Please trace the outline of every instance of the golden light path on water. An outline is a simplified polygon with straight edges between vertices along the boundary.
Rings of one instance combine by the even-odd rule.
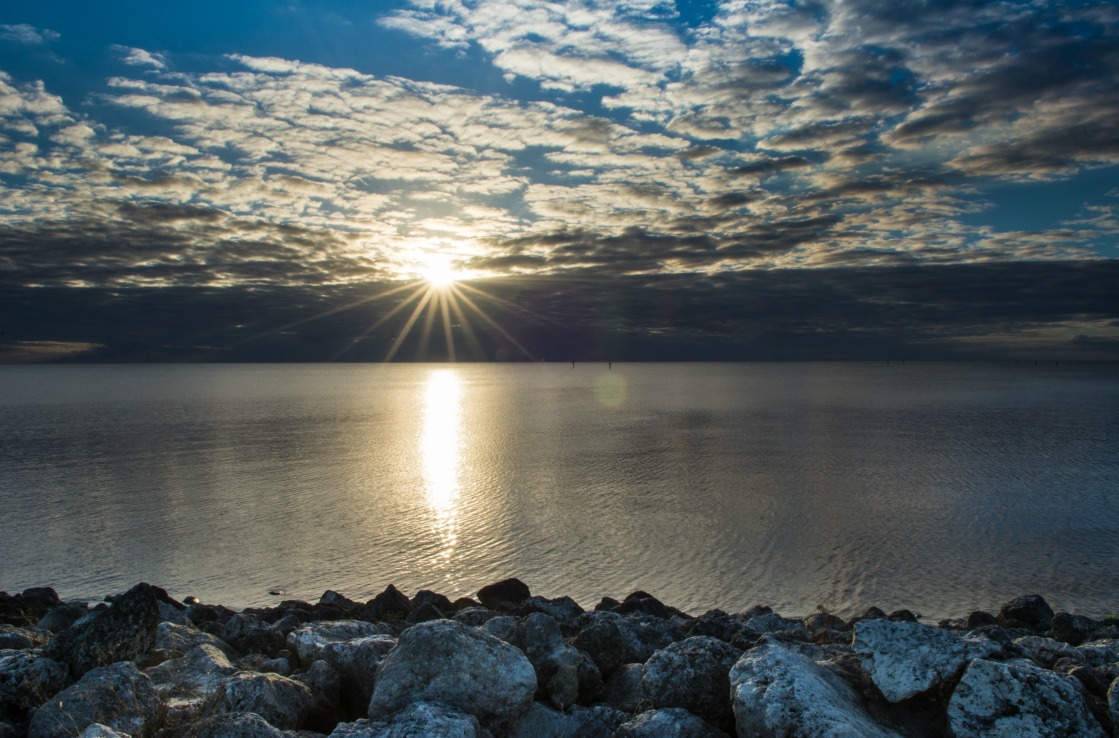
[[[453,555],[457,543],[460,488],[460,470],[463,446],[462,429],[462,393],[458,373],[449,369],[438,369],[429,374],[424,392],[421,437],[420,441],[426,497],[434,516],[435,532],[440,541],[438,557],[445,561]]]

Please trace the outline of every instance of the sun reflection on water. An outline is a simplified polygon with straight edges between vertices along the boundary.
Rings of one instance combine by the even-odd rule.
[[[424,396],[421,446],[427,501],[435,515],[436,532],[440,539],[440,556],[445,559],[451,556],[457,542],[458,507],[460,490],[459,479],[462,448],[462,407],[460,381],[457,373],[451,370],[437,370],[428,377]]]

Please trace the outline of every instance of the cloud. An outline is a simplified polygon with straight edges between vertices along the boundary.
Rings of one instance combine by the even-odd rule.
[[[166,58],[160,54],[147,51],[143,49],[118,45],[114,45],[111,49],[119,55],[123,63],[132,66],[150,67],[157,70],[163,70],[167,68]]]
[[[30,45],[43,45],[60,39],[60,34],[49,29],[40,29],[27,24],[18,24],[12,25],[0,24],[0,41],[6,41]]]

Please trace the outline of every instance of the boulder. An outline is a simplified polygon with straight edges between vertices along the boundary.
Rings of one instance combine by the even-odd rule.
[[[644,671],[644,664],[625,664],[616,669],[604,686],[605,694],[602,701],[609,706],[628,713],[637,713],[639,706],[646,700],[642,685],[642,679]]]
[[[607,611],[596,611],[583,616],[580,621],[580,629],[571,642],[572,646],[588,654],[598,668],[602,676],[606,678],[623,663],[643,663],[658,649],[663,648],[684,637],[684,629],[670,621],[652,618],[642,620],[637,616],[623,616]]]
[[[424,605],[432,605],[439,612],[449,615],[453,615],[456,611],[454,604],[444,595],[428,590],[421,590],[410,600],[413,609],[418,608]]]
[[[1113,727],[1113,733],[1119,729],[1119,676],[1111,684],[1106,696],[1109,716]]]
[[[811,639],[816,643],[821,644],[848,641],[850,637],[850,627],[839,617],[826,612],[817,612],[805,618],[804,625]]]
[[[237,658],[238,654],[236,650],[222,639],[200,630],[191,625],[182,625],[166,621],[159,623],[157,628],[154,654],[158,661],[179,658],[198,646],[205,645],[213,646],[223,652],[230,659]]]
[[[38,622],[37,627],[55,633],[62,631],[88,613],[88,608],[79,605],[63,604],[48,611]]]
[[[28,649],[42,645],[48,642],[50,633],[37,629],[22,628],[6,624],[0,624],[0,650],[13,650]]]
[[[277,729],[259,715],[251,712],[227,713],[207,717],[194,724],[186,734],[186,738],[295,738],[295,734]]]
[[[108,726],[98,723],[94,723],[86,728],[80,735],[79,738],[131,738],[128,734],[120,732]]]
[[[729,695],[729,673],[743,652],[723,641],[707,636],[694,636],[655,651],[644,665],[641,683],[644,695],[656,708],[682,708],[710,723],[724,729],[733,729],[733,715]]]
[[[339,593],[332,590],[327,590],[320,598],[317,604],[322,607],[330,607],[349,614],[358,614],[363,608],[363,604],[352,600]]]
[[[507,734],[507,738],[611,738],[617,729],[631,717],[627,713],[605,706],[599,705],[591,707],[576,706],[566,711],[558,711],[539,702],[534,702],[528,711],[517,719]]]
[[[1078,663],[1085,663],[1085,656],[1076,648],[1061,641],[1040,636],[1027,636],[1013,640],[1014,646],[1019,653],[1047,669],[1051,669],[1059,659],[1069,659]]]
[[[1092,618],[1080,615],[1075,615],[1065,612],[1056,612],[1052,620],[1052,637],[1073,646],[1077,646],[1089,639],[1094,631],[1098,630],[1101,624]]]
[[[374,690],[377,669],[385,656],[396,644],[396,639],[386,635],[372,635],[367,637],[341,642],[327,643],[319,653],[318,658],[329,664],[338,672],[340,679],[340,695],[343,711],[351,719],[365,715]]]
[[[225,680],[237,671],[222,651],[211,645],[205,644],[196,647],[182,657],[166,661],[144,671],[166,705],[168,722],[175,724],[184,724],[197,718],[211,699],[224,689]]]
[[[503,604],[509,606],[519,606],[531,596],[528,586],[515,577],[482,587],[477,593],[478,600],[486,607],[493,610],[499,610]]]
[[[69,682],[67,666],[46,657],[38,650],[20,650],[16,651],[0,651],[0,717],[6,716],[18,720],[27,712],[41,705],[44,701],[65,688]]]
[[[294,729],[301,725],[311,710],[314,700],[311,690],[303,684],[292,679],[274,674],[239,672],[225,679],[221,689],[209,703],[206,710],[211,714],[251,712],[258,714],[275,727],[283,729]]]
[[[309,689],[312,697],[305,722],[306,729],[324,732],[331,730],[335,724],[349,717],[341,712],[341,679],[339,673],[331,665],[321,660],[315,660],[307,671],[292,677]]]
[[[96,722],[123,733],[138,737],[152,735],[162,718],[162,705],[159,694],[148,678],[129,662],[121,662],[89,670],[77,683],[54,695],[34,712],[28,730],[28,738],[70,738]]]
[[[390,584],[383,592],[367,602],[361,612],[361,619],[373,622],[384,620],[396,620],[406,618],[411,611],[412,607],[410,600],[394,586]]]
[[[597,697],[602,687],[602,680],[598,669],[586,654],[564,643],[559,622],[545,613],[532,613],[516,623],[503,639],[520,649],[532,664],[537,676],[537,698],[547,700],[556,707],[562,710],[580,700],[588,702]]]
[[[410,704],[398,712],[381,718],[360,720],[355,722],[337,724],[329,738],[490,738],[490,732],[483,728],[475,716],[441,703],[420,701]]]
[[[948,703],[948,725],[955,738],[977,738],[989,736],[1044,736],[1048,738],[1105,738],[1105,734],[1086,704],[1079,686],[1074,679],[1060,676],[1023,661],[1008,663],[977,659],[969,665]]]
[[[389,631],[383,626],[362,620],[345,620],[341,621],[321,621],[309,623],[294,630],[287,637],[286,642],[288,647],[298,658],[300,664],[305,668],[316,658],[327,644],[350,641],[376,635],[385,635]]]
[[[897,702],[935,689],[957,677],[971,660],[992,654],[1000,648],[989,640],[959,638],[951,632],[935,627],[907,621],[867,620],[856,624],[852,649],[860,658],[862,666],[888,701]]]
[[[1054,612],[1041,595],[1031,594],[1014,598],[1003,605],[999,612],[999,620],[1002,624],[1012,627],[1025,627],[1038,631],[1047,631],[1051,628]]]
[[[502,641],[463,624],[448,620],[438,620],[414,625],[401,635],[396,647],[389,652],[378,668],[374,692],[369,705],[369,716],[375,719],[397,711],[413,702],[436,701],[461,709],[485,721],[509,722],[529,708],[536,690],[536,676],[532,665],[520,650]]]
[[[465,609],[456,613],[452,619],[458,622],[474,627],[480,627],[490,620],[500,616],[494,611],[479,607]]]
[[[799,640],[810,640],[811,636],[802,621],[785,618],[773,612],[751,617],[744,625],[744,629],[754,634],[754,638],[767,634],[777,634],[790,637]]]
[[[579,618],[585,611],[575,600],[566,596],[552,599],[536,596],[524,600],[521,607],[525,613],[540,612],[555,618],[564,628],[575,628]]]
[[[445,612],[440,610],[437,606],[429,602],[424,602],[412,610],[405,619],[405,623],[412,624],[447,618]]]
[[[119,661],[145,662],[153,652],[159,620],[159,611],[155,588],[143,582],[116,598],[111,607],[93,611],[57,634],[43,651],[47,656],[68,666],[72,677],[79,677],[92,669]]]
[[[731,695],[738,736],[744,738],[759,736],[810,736],[819,738],[901,738],[898,733],[878,725],[873,721],[856,693],[840,677],[792,649],[770,641],[746,652],[730,672]]]
[[[224,624],[220,638],[242,653],[258,653],[273,656],[285,647],[285,639],[283,633],[273,625],[259,620],[251,615],[243,613],[238,613],[229,618]]]
[[[662,708],[643,713],[620,726],[614,734],[614,738],[727,738],[727,734],[686,710],[681,708]]]

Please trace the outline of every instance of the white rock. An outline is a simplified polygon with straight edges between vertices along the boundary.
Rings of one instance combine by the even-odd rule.
[[[95,668],[87,672],[80,681],[55,695],[34,712],[28,730],[28,738],[71,738],[96,722],[118,731],[134,735],[145,735],[150,732],[159,715],[161,704],[159,696],[149,679],[130,662],[118,662],[108,666]]]
[[[100,723],[96,723],[89,726],[81,733],[79,738],[131,738],[129,734],[120,732]]]
[[[145,671],[163,700],[172,721],[190,721],[199,716],[207,701],[224,689],[225,680],[237,671],[222,651],[211,645],[196,646],[181,658],[172,659]]]
[[[301,665],[305,668],[318,656],[320,651],[329,643],[344,642],[375,635],[390,634],[386,625],[354,620],[344,621],[321,621],[309,623],[294,630],[288,634],[286,642],[290,650],[297,655]]]
[[[522,652],[510,645],[469,626],[449,620],[435,620],[412,626],[401,635],[396,647],[389,652],[378,669],[375,688],[369,707],[369,716],[374,719],[397,711],[409,704],[422,701],[436,701],[458,708],[483,720],[509,721],[526,711],[532,703],[537,684],[534,668]]]
[[[955,738],[987,738],[991,736],[1012,736],[1016,738],[1105,738],[1104,732],[1090,712],[1075,679],[1060,676],[1026,662],[1006,663],[981,659],[971,662],[948,703],[949,727]]]
[[[764,644],[747,651],[731,670],[730,679],[733,706],[738,738],[769,738],[773,736],[810,736],[814,738],[900,738],[899,734],[874,723],[855,692],[838,676],[793,650],[774,644]]]
[[[43,656],[37,648],[30,650],[0,650],[0,715],[9,714],[19,714],[33,709],[41,704],[48,698],[66,687],[68,680],[68,669],[66,665]]]
[[[956,677],[971,660],[992,654],[998,650],[997,644],[984,639],[962,639],[943,629],[912,622],[895,622],[887,620],[865,620],[856,624],[852,648],[859,656],[863,667],[888,701],[897,702],[931,690]]]
[[[394,715],[378,719],[360,720],[353,723],[341,723],[336,726],[329,738],[421,738],[491,738],[489,731],[483,728],[475,717],[454,708],[439,703],[415,702]]]
[[[728,674],[741,655],[741,650],[725,642],[709,636],[693,636],[656,651],[643,666],[642,691],[656,708],[681,708],[719,727],[730,728],[733,720],[730,702]]]
[[[239,672],[225,680],[221,690],[213,699],[207,709],[217,713],[234,713],[251,712],[259,715],[276,728],[285,729],[297,729],[306,718],[315,699],[308,687],[294,680],[274,674]]]
[[[1013,641],[1020,652],[1038,664],[1046,668],[1051,668],[1058,659],[1067,658],[1081,663],[1085,663],[1085,656],[1076,648],[1068,644],[1049,638],[1038,636],[1026,636]]]

